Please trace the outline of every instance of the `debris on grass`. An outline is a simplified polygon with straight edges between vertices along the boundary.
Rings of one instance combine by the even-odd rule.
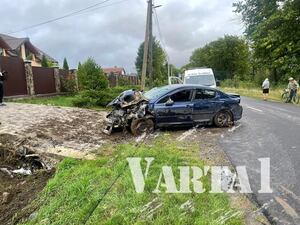
[[[12,178],[14,177],[11,171],[6,168],[0,168],[0,172],[2,172],[6,174]]]
[[[32,175],[32,171],[29,169],[20,168],[20,169],[13,170],[12,173],[16,174],[25,175]]]
[[[141,217],[144,218],[150,219],[153,218],[153,217],[159,210],[163,205],[158,198],[154,198],[152,201],[143,206],[140,212],[141,212]]]
[[[27,149],[21,147],[17,144],[13,145],[8,142],[2,142],[0,149],[0,216],[0,224],[18,224],[19,220],[31,212],[24,209],[36,196],[44,187],[49,179],[53,176],[54,170],[50,170],[46,167],[42,166],[48,164],[43,162],[39,155],[30,151],[23,151]]]
[[[241,217],[242,215],[242,213],[243,212],[230,210],[228,211],[217,219],[216,221],[213,221],[217,224],[226,224],[226,222],[233,218],[237,217]]]
[[[197,132],[197,128],[195,127],[185,132],[180,136],[177,138],[177,141],[183,141],[189,137],[190,136],[191,136]]]
[[[233,132],[234,132],[241,127],[241,124],[239,124],[239,125],[231,127],[228,131],[232,133]]]
[[[181,209],[185,211],[184,214],[189,213],[193,213],[195,210],[195,208],[192,200],[189,200],[187,201],[180,206],[180,210]]]
[[[137,137],[135,141],[137,142],[135,143],[140,143],[145,140],[145,139],[147,135],[147,133],[143,133],[143,134]]]

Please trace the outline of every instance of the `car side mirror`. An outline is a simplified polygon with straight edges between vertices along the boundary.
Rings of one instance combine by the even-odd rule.
[[[167,102],[166,101],[165,106],[171,106],[175,103],[174,102],[170,97]]]
[[[221,86],[221,84],[220,80],[217,80],[216,82],[216,86],[219,87]]]

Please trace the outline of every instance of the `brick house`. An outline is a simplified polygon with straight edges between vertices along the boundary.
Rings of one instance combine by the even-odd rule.
[[[125,76],[126,74],[126,72],[124,68],[118,67],[114,66],[116,67],[108,68],[103,68],[104,73],[108,76],[112,74],[121,76]]]
[[[18,57],[23,59],[24,60],[29,60],[32,62],[32,66],[42,67],[41,66],[41,62],[43,57],[46,57],[48,61],[52,62],[54,64],[58,64],[58,62],[47,54],[42,51],[36,47],[31,43],[29,38],[18,38],[2,34],[0,34],[0,56],[13,57]]]

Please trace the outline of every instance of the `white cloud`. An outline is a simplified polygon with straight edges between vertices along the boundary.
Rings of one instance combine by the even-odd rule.
[[[61,62],[65,56],[72,67],[76,67],[79,61],[83,61],[90,56],[94,57],[101,66],[123,66],[129,71],[133,71],[137,50],[144,37],[146,7],[146,0],[130,0],[112,6],[92,11],[12,35],[21,37],[28,36],[34,44]],[[155,3],[164,5],[157,10],[164,41],[172,62],[178,66],[186,64],[193,50],[226,34],[242,35],[242,26],[237,17],[232,11],[232,4],[234,0],[161,0],[156,0]],[[0,8],[1,19],[0,23],[1,33],[22,29],[23,27],[45,21],[94,4],[96,0],[42,0],[38,1],[18,0],[2,0],[1,4],[7,6]],[[108,4],[118,2],[121,0],[112,0]],[[153,33],[158,36],[156,26]]]

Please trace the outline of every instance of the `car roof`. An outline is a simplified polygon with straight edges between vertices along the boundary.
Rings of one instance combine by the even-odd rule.
[[[182,88],[198,88],[205,89],[214,90],[218,90],[216,89],[211,87],[200,85],[183,84],[174,84],[172,85],[168,85],[160,88],[162,88],[167,87],[171,89],[169,90],[174,90]]]

